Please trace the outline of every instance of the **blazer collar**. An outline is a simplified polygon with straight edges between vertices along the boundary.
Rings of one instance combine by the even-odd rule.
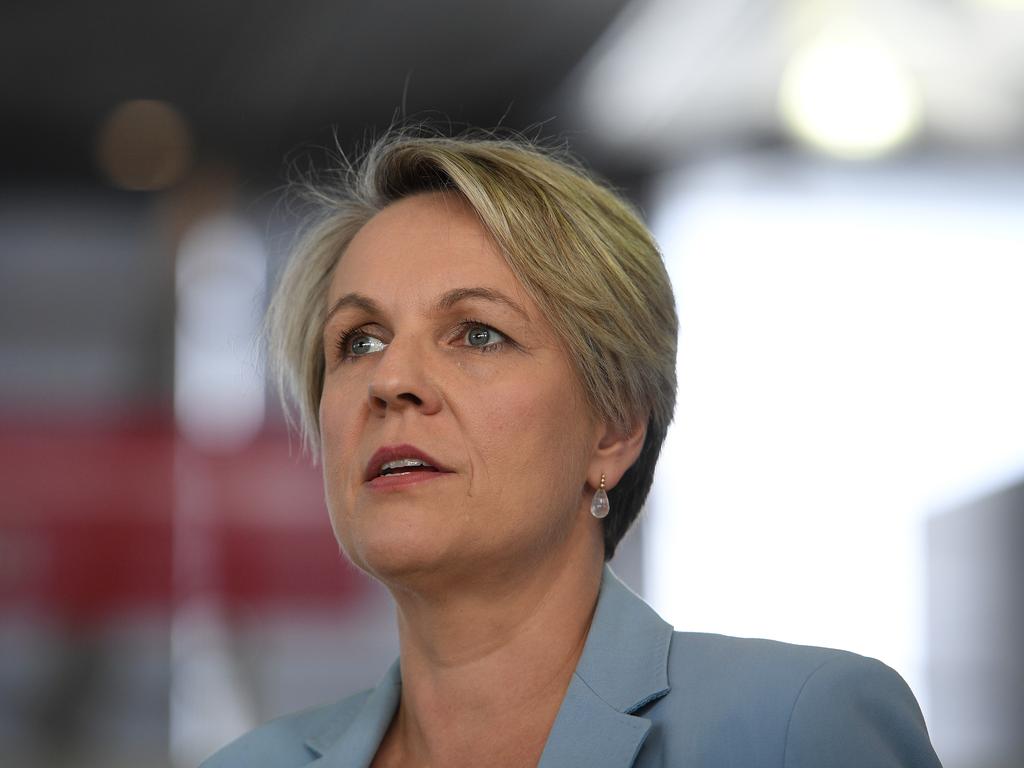
[[[625,768],[632,765],[651,727],[651,721],[633,714],[646,704],[669,693],[668,655],[673,629],[605,566],[598,602],[585,646],[541,757],[539,768],[587,767],[592,768]]]
[[[584,649],[542,754],[540,767],[588,766],[594,768],[618,768],[631,765],[650,728],[650,721],[633,714],[647,703],[669,693],[667,663],[673,629],[605,566],[595,612]],[[305,743],[321,757],[310,764],[322,768],[362,768],[369,765],[398,707],[401,689],[400,665],[397,660],[364,701],[356,716],[346,722],[329,722]]]
[[[669,692],[668,669],[668,654],[673,628],[639,597],[628,588],[606,564],[594,617],[576,672],[591,690],[615,710],[630,714],[650,701]]]
[[[375,688],[371,690],[354,717],[328,721],[310,737],[304,743],[320,757],[308,765],[320,768],[364,768],[370,765],[398,707],[401,691],[400,661],[396,659]]]

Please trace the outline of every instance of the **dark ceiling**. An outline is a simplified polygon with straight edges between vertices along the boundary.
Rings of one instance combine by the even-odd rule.
[[[490,128],[500,123],[519,130],[546,120],[545,136],[566,129],[555,96],[559,85],[620,11],[627,0],[440,0],[433,2],[406,0],[309,0],[287,3],[264,0],[160,3],[118,0],[94,3],[5,2],[0,30],[0,79],[5,184],[102,181],[93,159],[97,131],[104,117],[123,99],[163,99],[177,106],[191,124],[199,157],[236,166],[250,179],[274,180],[282,175],[283,157],[301,147],[329,145],[335,132],[344,148],[385,127],[403,107],[408,115]]]

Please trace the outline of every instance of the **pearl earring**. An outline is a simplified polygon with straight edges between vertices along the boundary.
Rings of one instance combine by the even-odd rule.
[[[599,488],[595,492],[591,504],[590,511],[593,516],[600,519],[605,517],[609,514],[610,508],[609,500],[605,488],[605,475],[603,472],[601,475]]]

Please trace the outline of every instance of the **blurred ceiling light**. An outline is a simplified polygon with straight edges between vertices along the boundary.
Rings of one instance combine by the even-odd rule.
[[[1024,12],[1024,0],[898,0],[789,0],[767,3],[762,0],[633,0],[566,81],[563,94],[571,116],[585,128],[585,135],[616,164],[638,163],[650,168],[689,160],[700,153],[727,153],[746,147],[764,147],[783,130],[826,152],[851,157],[876,157],[926,132],[929,146],[941,152],[1019,152],[1024,136]]]
[[[872,159],[893,151],[908,142],[918,131],[922,122],[921,98],[915,83],[898,58],[868,29],[852,23],[837,23],[829,26],[792,56],[783,73],[778,96],[778,105],[784,126],[800,140],[825,153],[850,159]]]
[[[589,53],[566,82],[567,101],[600,140],[619,152],[672,154],[685,146],[707,141],[728,141],[754,126],[768,130],[774,123],[774,93],[785,52],[779,20],[772,8],[759,0],[715,0],[711,2],[680,2],[676,0],[633,0]]]
[[[178,110],[166,102],[154,100],[134,100],[121,103],[108,116],[101,127],[97,144],[97,163],[115,186],[128,190],[149,191],[164,189],[181,179],[191,164],[193,142],[187,122]]]

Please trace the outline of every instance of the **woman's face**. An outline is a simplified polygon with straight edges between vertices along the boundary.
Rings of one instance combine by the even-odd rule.
[[[422,573],[473,574],[534,566],[546,557],[557,557],[573,536],[593,535],[585,483],[600,430],[588,410],[577,379],[552,329],[515,277],[470,208],[453,194],[429,193],[406,198],[386,208],[363,227],[345,250],[332,276],[323,342],[326,366],[320,416],[326,497],[334,532],[354,563],[387,582]],[[378,475],[380,462],[406,456],[426,460],[442,471],[393,466]]]

